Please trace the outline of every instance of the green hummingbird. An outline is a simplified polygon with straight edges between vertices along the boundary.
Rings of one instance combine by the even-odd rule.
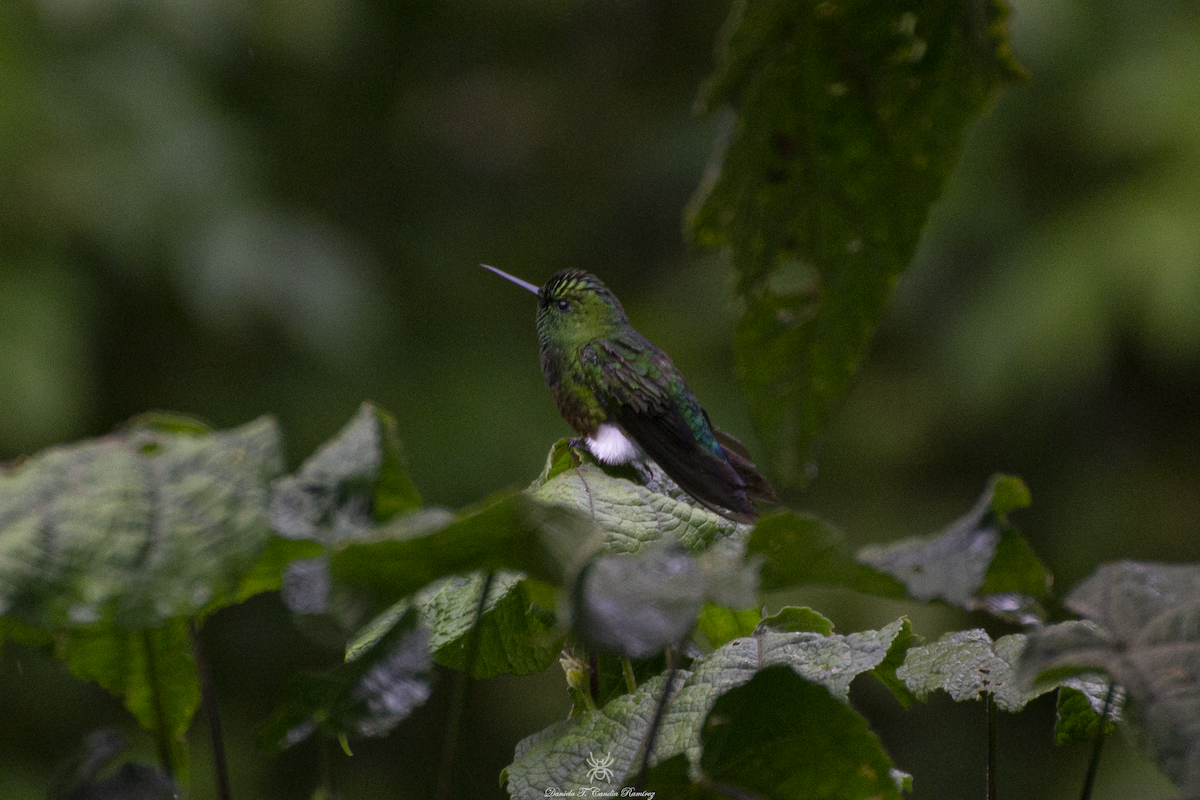
[[[537,322],[542,372],[563,418],[582,437],[591,453],[605,464],[643,463],[649,457],[682,489],[706,507],[738,522],[753,522],[759,516],[752,501],[779,502],[768,482],[759,474],[746,449],[737,439],[715,428],[679,370],[663,351],[632,327],[617,297],[596,276],[575,269],[556,272],[541,288],[488,265],[481,266],[538,295]]]

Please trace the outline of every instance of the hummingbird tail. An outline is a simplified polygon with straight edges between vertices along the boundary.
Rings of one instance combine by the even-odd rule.
[[[779,501],[770,483],[757,471],[755,463],[749,459],[749,451],[739,440],[723,431],[714,428],[714,435],[724,451],[728,461],[745,485],[746,494],[749,499],[776,505]]]

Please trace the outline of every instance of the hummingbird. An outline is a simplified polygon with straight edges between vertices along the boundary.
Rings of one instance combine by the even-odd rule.
[[[593,456],[603,463],[642,465],[652,459],[679,487],[704,506],[732,520],[751,524],[759,516],[752,501],[778,502],[771,486],[757,471],[744,444],[714,427],[681,373],[664,352],[632,327],[618,298],[593,274],[573,269],[558,271],[541,288],[489,265],[480,266],[538,295],[536,320],[542,373],[564,420],[578,433]]]

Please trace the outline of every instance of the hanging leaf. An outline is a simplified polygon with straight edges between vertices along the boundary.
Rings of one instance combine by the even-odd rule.
[[[731,105],[732,115],[709,172],[692,201],[687,219],[692,240],[701,247],[727,246],[738,274],[737,288],[747,307],[737,331],[738,374],[774,471],[784,482],[803,483],[816,441],[859,366],[895,282],[912,257],[929,210],[958,159],[966,129],[1000,90],[1022,74],[1011,55],[1004,26],[1007,8],[997,0],[971,4],[962,0],[913,0],[897,5],[858,1],[808,4],[777,0],[741,0],[734,5],[714,70],[696,105],[707,113]]]

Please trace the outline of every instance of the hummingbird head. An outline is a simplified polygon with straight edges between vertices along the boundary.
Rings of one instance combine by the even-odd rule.
[[[610,336],[630,324],[617,297],[595,276],[579,270],[565,270],[554,274],[538,292],[537,328],[543,344],[566,347],[583,345],[595,339]]]
[[[573,350],[595,339],[610,336],[628,326],[629,322],[618,299],[599,279],[589,273],[578,270],[565,270],[555,273],[541,288],[486,264],[480,264],[486,269],[538,295],[537,326],[542,347],[564,351]]]

